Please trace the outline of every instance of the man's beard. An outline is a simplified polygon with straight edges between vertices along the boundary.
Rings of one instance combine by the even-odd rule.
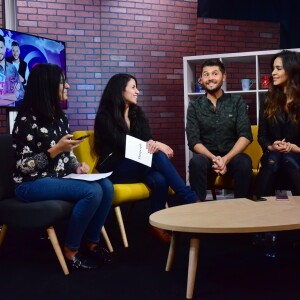
[[[213,88],[207,88],[207,85],[203,84],[201,85],[203,85],[203,89],[209,92],[209,93],[213,93],[219,91],[221,88],[223,84],[223,82],[220,82],[218,85]]]

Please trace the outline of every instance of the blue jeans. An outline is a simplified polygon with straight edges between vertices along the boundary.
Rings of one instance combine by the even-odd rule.
[[[180,199],[182,204],[194,203],[198,199],[196,194],[186,185],[169,159],[163,152],[160,151],[153,154],[152,163],[151,168],[129,159],[124,159],[121,163],[114,171],[110,178],[113,183],[127,183],[144,182],[151,190],[151,200],[152,212],[164,209],[168,199],[168,195],[169,185]]]
[[[94,182],[72,179],[67,179],[46,177],[32,181],[19,184],[15,190],[16,196],[21,200],[27,202],[31,202],[47,200],[63,200],[71,202],[75,204],[69,222],[65,243],[68,248],[78,250],[83,236],[87,242],[99,243],[101,229],[104,224],[111,206],[114,192],[113,185],[109,179],[103,179],[99,181],[92,181]]]
[[[238,153],[227,165],[227,174],[233,178],[234,182],[234,198],[240,198],[249,197],[252,177],[252,163],[251,159],[247,154],[243,153]],[[207,180],[208,176],[216,176],[216,174],[212,168],[212,163],[205,155],[199,154],[194,153],[192,158],[189,163],[190,183],[193,190],[195,190],[200,200],[205,200],[207,193]]]

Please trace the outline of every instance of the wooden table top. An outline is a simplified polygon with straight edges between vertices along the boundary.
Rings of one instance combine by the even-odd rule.
[[[289,200],[276,200],[275,197],[268,197],[266,201],[255,202],[244,198],[238,199],[230,199],[204,202],[178,206],[166,209],[153,213],[150,217],[150,224],[156,227],[173,231],[195,233],[246,233],[255,232],[278,231],[300,229],[300,196],[289,196]]]

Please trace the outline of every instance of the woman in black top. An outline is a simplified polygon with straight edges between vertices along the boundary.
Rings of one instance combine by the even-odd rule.
[[[186,185],[174,167],[170,160],[173,156],[173,150],[166,144],[153,140],[150,130],[148,122],[142,110],[137,104],[137,100],[139,93],[137,86],[137,81],[134,76],[127,74],[115,74],[109,81],[104,90],[97,113],[94,127],[95,137],[94,149],[96,153],[100,158],[97,167],[98,171],[105,172],[114,171],[110,178],[113,183],[126,183],[143,182],[151,188],[152,212],[165,208],[168,197],[169,185],[181,199],[183,204],[196,202],[197,198],[196,194]],[[146,142],[148,151],[153,154],[152,165],[151,167],[146,166],[132,160],[125,158],[125,153],[126,135],[130,135]],[[151,232],[157,235],[158,229],[151,228]],[[169,240],[169,237],[164,240]]]
[[[258,197],[272,195],[274,194],[275,186],[275,177],[278,172],[286,177],[290,184],[293,195],[300,195],[300,122],[300,58],[298,53],[285,50],[274,56],[271,61],[272,77],[265,102],[261,105],[259,118],[258,139],[264,153],[261,159],[261,167],[257,179],[257,188],[256,193]]]

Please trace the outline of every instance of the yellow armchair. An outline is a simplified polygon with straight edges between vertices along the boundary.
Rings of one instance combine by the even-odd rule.
[[[123,241],[124,247],[128,247],[128,242],[124,224],[122,215],[120,205],[125,203],[134,202],[146,199],[150,197],[150,189],[143,183],[134,183],[130,184],[114,184],[114,192],[113,205],[115,213]],[[87,163],[90,167],[89,173],[96,173],[97,171],[95,168],[98,158],[93,154],[94,132],[92,131],[77,131],[73,133],[75,138],[88,134],[90,134],[90,137],[85,139],[80,145],[80,146],[74,149],[74,153],[79,161]]]

